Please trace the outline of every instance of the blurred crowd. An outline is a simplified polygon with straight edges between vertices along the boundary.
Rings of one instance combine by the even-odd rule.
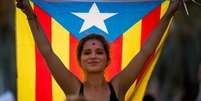
[[[15,54],[15,37],[14,25],[15,27],[14,20],[15,15],[14,10],[14,0],[0,0],[0,101],[13,101],[16,94],[16,77]]]
[[[158,63],[154,71],[148,87],[147,92],[144,99],[146,101],[201,101],[201,15],[200,10],[201,12],[201,6],[189,2],[187,6],[189,10],[190,15],[188,17],[183,7],[177,12],[170,31],[170,35],[165,45]],[[15,6],[14,0],[0,0],[0,98],[4,95],[14,96],[16,99],[16,78],[15,41]],[[201,0],[197,0],[197,1],[201,3]],[[5,101],[3,100],[0,99],[0,101]]]
[[[170,35],[164,47],[163,51],[154,71],[154,72],[150,81],[146,96],[153,98],[155,100],[150,100],[153,101],[201,101],[201,97],[200,99],[201,93],[201,72],[199,72],[201,68],[201,15],[200,10],[201,12],[201,6],[195,4],[191,2],[189,2],[187,6],[189,11],[190,15],[188,16],[185,11],[184,8],[180,8],[180,10],[176,13],[175,18],[169,32]],[[197,0],[197,1],[201,3],[201,0]]]

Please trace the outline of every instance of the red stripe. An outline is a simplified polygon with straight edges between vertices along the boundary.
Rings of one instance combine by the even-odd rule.
[[[153,30],[156,26],[160,20],[160,13],[161,7],[159,6],[156,8],[147,15],[142,19],[142,30],[141,45],[143,46],[145,42],[150,35]]]
[[[160,20],[160,16],[161,6],[159,6],[156,8],[147,15],[142,19],[142,28],[141,43],[141,47],[143,46],[145,42],[149,37],[154,28],[155,28]],[[154,54],[152,53],[151,55],[144,66],[140,74],[139,73],[137,80],[138,78],[137,82],[138,81],[141,79],[145,72],[149,67],[150,62],[153,60]]]
[[[70,69],[73,73],[75,75],[81,80],[85,79],[84,78],[83,73],[78,63],[76,55],[76,50],[78,45],[78,41],[74,36],[73,37],[71,33],[70,35]]]
[[[110,49],[111,60],[111,64],[107,67],[105,75],[106,79],[107,80],[111,80],[115,75],[121,71],[122,54],[122,41],[123,37],[121,36],[111,44]]]
[[[45,61],[44,60],[41,54],[37,48],[36,49],[36,101],[52,101],[52,83],[51,76]],[[38,19],[50,42],[51,36],[51,17],[49,16],[37,6],[35,4],[34,9],[35,12],[38,17]]]

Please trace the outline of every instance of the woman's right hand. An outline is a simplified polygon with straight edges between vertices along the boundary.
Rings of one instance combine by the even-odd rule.
[[[27,16],[33,14],[33,11],[29,2],[29,0],[16,0],[17,4],[16,2],[16,6],[24,12]]]

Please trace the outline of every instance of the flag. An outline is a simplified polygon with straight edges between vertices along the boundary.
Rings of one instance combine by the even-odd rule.
[[[53,2],[46,0],[33,0],[32,6],[37,17],[48,39],[52,46],[54,51],[59,57],[68,69],[73,73],[81,80],[83,80],[83,74],[78,65],[76,58],[76,48],[80,39],[90,33],[94,32],[103,35],[110,43],[111,63],[106,70],[105,76],[108,81],[122,70],[123,70],[131,60],[139,51],[149,37],[151,32],[156,26],[164,14],[167,9],[169,2],[167,1],[132,2],[72,2],[74,1],[66,2]],[[26,17],[18,8],[16,11],[16,23],[17,29],[16,33],[17,75],[17,95],[18,101],[64,101],[65,95],[52,76],[42,56],[34,42]],[[126,95],[126,101],[141,101],[145,92],[148,81],[160,54],[161,48],[166,38],[167,34],[164,34],[163,38],[158,46],[147,61],[145,65]]]

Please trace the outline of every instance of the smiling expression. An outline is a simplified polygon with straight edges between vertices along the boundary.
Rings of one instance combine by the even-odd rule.
[[[84,44],[83,49],[81,53],[81,57],[80,61],[81,65],[84,70],[84,71],[89,72],[103,72],[107,64],[107,59],[105,51],[103,46],[101,42],[95,39],[91,39],[87,41]]]

